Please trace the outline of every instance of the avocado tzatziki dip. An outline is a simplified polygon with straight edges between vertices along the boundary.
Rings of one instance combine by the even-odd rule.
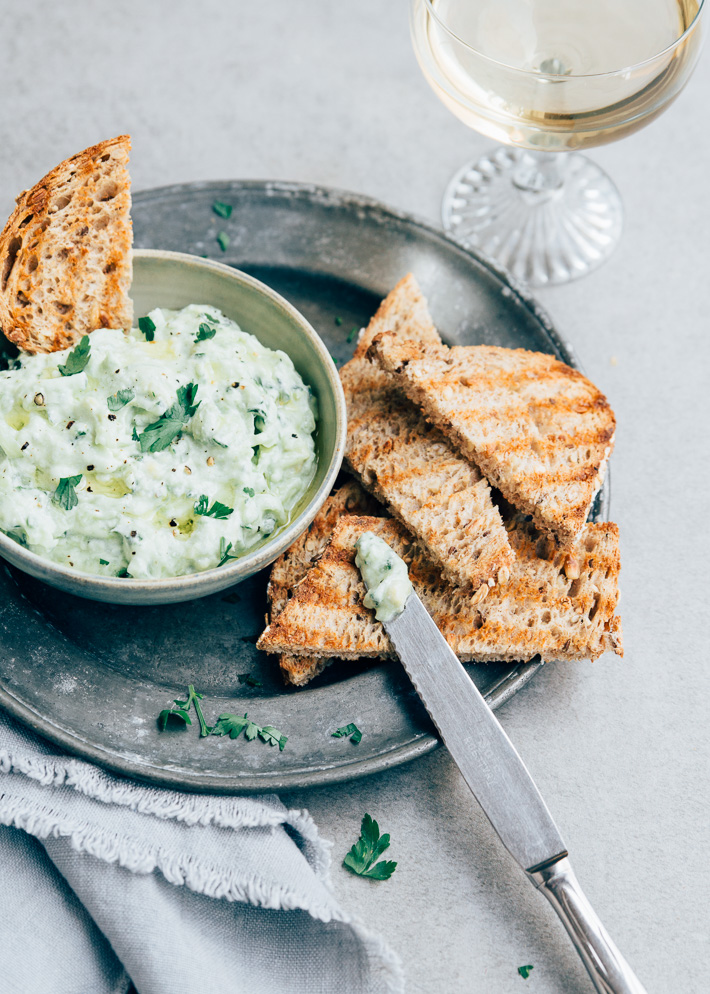
[[[381,622],[389,622],[401,614],[413,589],[405,562],[395,553],[385,541],[371,532],[364,532],[356,542],[356,563],[368,592],[363,600],[364,606],[375,610],[375,618]]]
[[[146,578],[173,577],[217,567],[239,557],[283,525],[310,484],[316,469],[316,401],[285,353],[267,348],[212,306],[191,305],[179,311],[156,309],[129,332],[99,328],[73,348],[49,354],[23,355],[0,374],[0,529],[26,548],[54,562],[94,575]]]

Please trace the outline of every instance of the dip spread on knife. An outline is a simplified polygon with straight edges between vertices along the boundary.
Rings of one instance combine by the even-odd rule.
[[[0,529],[36,554],[86,573],[109,576],[170,577],[212,568],[239,557],[284,524],[309,485],[316,468],[316,401],[285,353],[267,348],[211,306],[191,305],[180,311],[156,310],[129,332],[100,328],[70,350],[23,356],[0,376]]]
[[[363,600],[364,606],[375,610],[375,618],[381,622],[389,622],[402,613],[408,598],[413,591],[406,564],[390,547],[385,541],[371,532],[365,532],[358,539],[356,545],[356,563],[368,592]]]

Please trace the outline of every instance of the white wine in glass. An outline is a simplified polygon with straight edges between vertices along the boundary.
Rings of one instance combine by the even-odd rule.
[[[482,249],[530,285],[560,284],[589,272],[610,256],[621,234],[622,208],[618,192],[604,171],[576,150],[618,139],[647,124],[667,107],[686,83],[700,54],[702,0],[411,0],[411,28],[416,55],[427,80],[445,105],[471,128],[506,144],[481,160],[464,166],[450,182],[443,201],[443,225],[465,243]]]

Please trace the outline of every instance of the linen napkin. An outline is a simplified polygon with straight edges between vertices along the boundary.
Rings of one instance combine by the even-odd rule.
[[[213,991],[219,994],[397,994],[404,990],[400,961],[384,943],[338,905],[329,883],[329,848],[306,811],[288,809],[273,795],[234,797],[187,794],[138,784],[66,755],[0,712],[0,986],[4,994],[46,991],[55,994],[125,994],[132,981],[140,994]]]

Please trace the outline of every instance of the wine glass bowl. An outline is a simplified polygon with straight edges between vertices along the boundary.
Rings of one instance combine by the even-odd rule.
[[[595,268],[612,253],[622,230],[621,200],[611,180],[577,150],[619,139],[648,124],[678,96],[695,66],[701,47],[701,14],[705,0],[520,0],[411,0],[411,26],[414,49],[425,78],[445,105],[468,126],[508,146],[462,168],[448,186],[443,205],[444,223],[460,240],[483,249],[532,286],[565,282]]]

